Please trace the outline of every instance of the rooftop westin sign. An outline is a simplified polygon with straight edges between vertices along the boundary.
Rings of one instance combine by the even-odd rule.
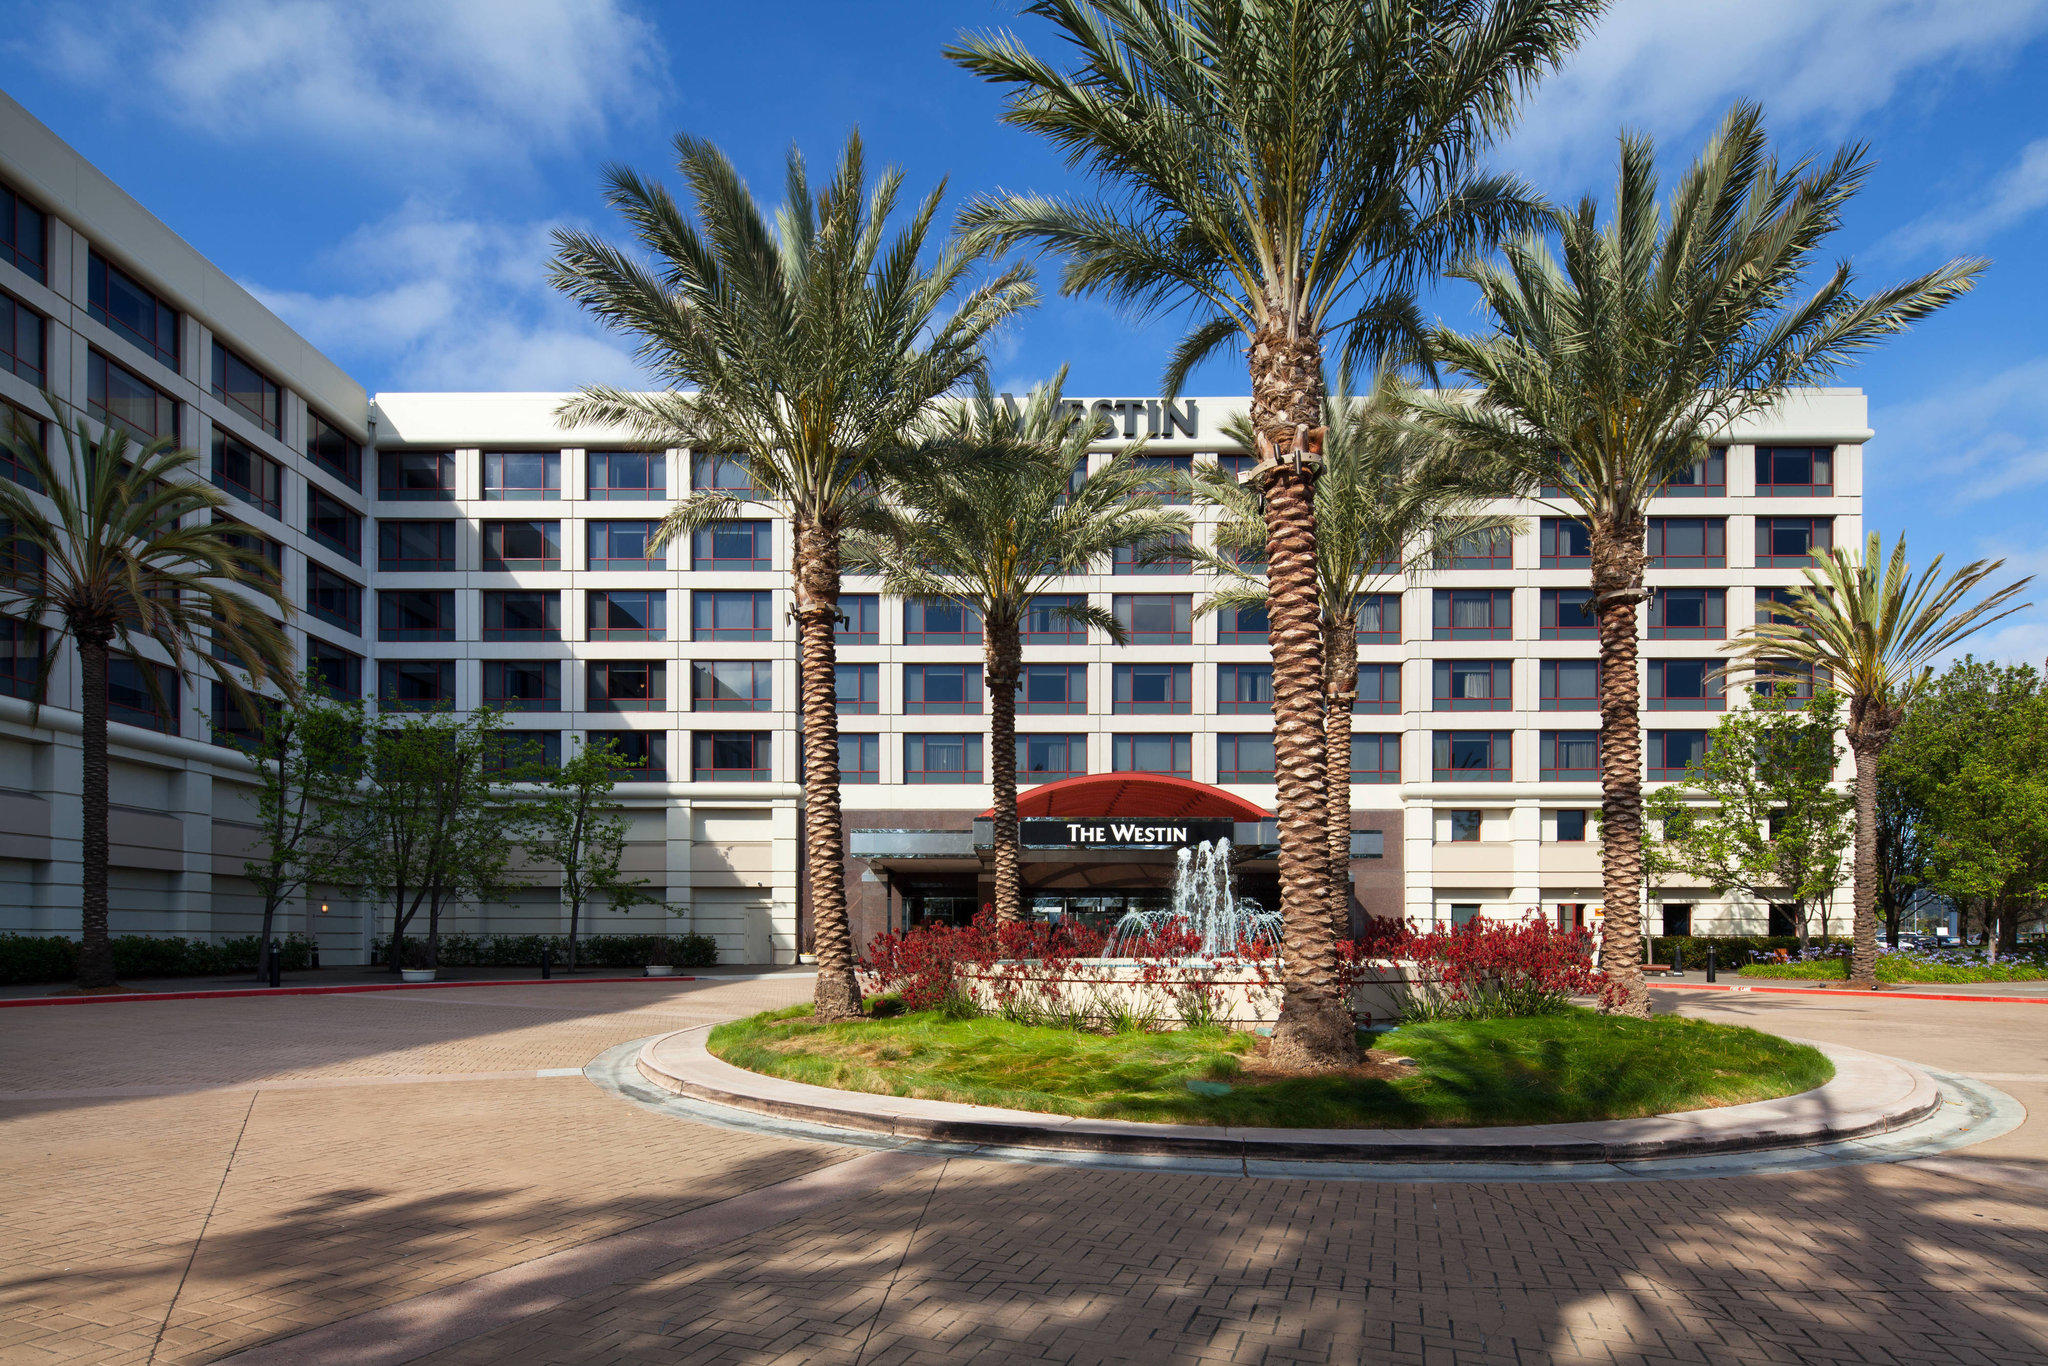
[[[1199,437],[1200,420],[1196,401],[1192,399],[1178,401],[1135,398],[1088,401],[1070,400],[1062,405],[1064,409],[1078,413],[1085,409],[1095,418],[1097,434],[1103,438],[1115,438],[1120,430],[1123,440],[1134,440],[1140,437],[1172,437],[1177,434],[1192,438]],[[1014,394],[1005,393],[999,396],[1006,409],[1014,416],[1021,405]]]
[[[1048,818],[1030,818],[1020,821],[1020,841],[1023,847],[1045,849],[1172,849],[1233,837],[1233,822],[1219,819],[1139,820]]]

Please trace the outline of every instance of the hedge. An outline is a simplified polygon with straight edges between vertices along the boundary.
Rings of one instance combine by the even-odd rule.
[[[1900,984],[1956,984],[2035,981],[2048,980],[2048,961],[2036,955],[1991,961],[1936,961],[1920,955],[1903,953],[1880,953],[1874,969],[1878,982]],[[1783,980],[1845,980],[1847,975],[1847,957],[1837,956],[1779,964],[1759,964],[1743,968],[1744,977]]]
[[[1704,970],[1709,946],[1716,950],[1718,970],[1734,971],[1750,963],[1752,951],[1772,953],[1782,950],[1795,959],[1800,951],[1800,942],[1795,936],[1739,935],[1717,935],[1713,936],[1653,936],[1650,940],[1650,962],[1660,965],[1670,965],[1674,947],[1682,952],[1682,967],[1687,971]],[[1847,947],[1850,942],[1846,937],[1836,936],[1825,939],[1815,935],[1808,942],[1815,947]]]
[[[216,941],[139,935],[121,935],[111,938],[116,977],[130,979],[253,974],[257,965],[259,937],[252,935]],[[0,933],[0,983],[60,982],[76,978],[79,941],[60,935],[40,936]],[[296,971],[310,967],[315,941],[292,932],[284,937],[281,959],[282,969]]]
[[[539,966],[543,949],[551,947],[556,965],[567,963],[567,935],[504,935],[444,933],[438,939],[438,966]],[[662,935],[587,935],[577,938],[578,967],[639,968],[649,963],[656,947],[665,941]],[[717,944],[708,934],[688,933],[665,937],[670,965],[678,967],[707,967],[717,964]],[[388,962],[389,937],[372,941],[372,962]],[[424,963],[425,939],[416,935],[408,936],[408,952]]]

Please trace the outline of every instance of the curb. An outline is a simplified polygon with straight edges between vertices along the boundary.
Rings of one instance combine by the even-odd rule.
[[[1769,994],[1791,994],[1895,1000],[1917,1000],[2048,1005],[2048,995],[2032,997],[1976,994],[1918,992],[1902,990],[1863,991],[1844,988],[1769,986],[1744,984],[1645,982],[1652,989],[1735,992]]]
[[[0,999],[0,1008],[133,1003],[231,998],[334,995],[378,992],[490,987],[578,985],[604,983],[700,981],[688,975],[662,978],[632,977],[579,977],[559,979],[498,979],[412,983],[378,983],[270,988],[228,988],[208,990],[14,998]]]

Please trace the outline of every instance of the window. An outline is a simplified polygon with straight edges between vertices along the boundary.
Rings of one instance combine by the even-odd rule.
[[[1119,713],[1186,713],[1191,711],[1191,666],[1187,664],[1120,664],[1114,666],[1112,711]]]
[[[1112,770],[1116,772],[1137,772],[1186,778],[1191,777],[1191,736],[1184,734],[1126,734],[1112,736]]]
[[[1483,813],[1478,810],[1462,809],[1447,811],[1448,842],[1480,842],[1484,826]]]
[[[361,490],[362,445],[315,412],[309,410],[305,454],[310,461],[342,482],[352,490]]]
[[[692,779],[699,781],[768,781],[771,777],[771,738],[768,732],[699,731],[692,734]]]
[[[666,495],[666,456],[660,452],[634,451],[591,451],[588,456],[588,498],[597,501],[635,501],[664,499]]]
[[[1547,711],[1566,710],[1598,710],[1599,662],[1595,659],[1547,659],[1539,663],[1539,709]]]
[[[283,471],[279,464],[219,427],[215,427],[213,433],[212,484],[267,512],[274,517],[282,517],[282,495]]]
[[[1039,783],[1080,775],[1086,773],[1086,736],[1070,734],[1054,735],[1025,734],[1016,737],[1016,769],[1019,782]]]
[[[1219,644],[1267,644],[1270,637],[1269,615],[1265,607],[1227,609],[1217,614]]]
[[[378,638],[383,641],[453,641],[456,637],[454,592],[450,590],[401,590],[379,589],[378,594]]]
[[[560,663],[556,661],[485,660],[482,669],[483,703],[487,705],[514,712],[555,712],[562,709]]]
[[[1784,447],[1758,446],[1755,451],[1755,489],[1757,496],[1830,496],[1833,492],[1832,447]]]
[[[379,570],[387,572],[453,571],[455,567],[455,524],[451,521],[380,520],[378,526]]]
[[[691,595],[692,619],[692,638],[696,640],[766,640],[772,638],[771,595],[766,591],[740,590],[696,590]],[[611,594],[615,599],[631,595]]]
[[[1369,594],[1362,598],[1357,618],[1357,636],[1359,645],[1378,644],[1399,645],[1402,639],[1401,616],[1401,594]]]
[[[213,522],[222,540],[247,553],[259,556],[281,575],[283,562],[283,545],[275,539],[263,535],[217,511],[213,514]]]
[[[1687,766],[1704,758],[1707,742],[1707,732],[1700,730],[1674,730],[1670,731],[1651,731],[1649,735],[1649,777],[1653,780],[1678,780],[1685,777]]]
[[[976,784],[982,781],[982,735],[976,734],[948,733],[944,734],[905,734],[904,739],[904,781],[908,784]]]
[[[49,439],[48,424],[15,404],[0,398],[0,478],[6,478],[34,492],[41,492],[40,482],[32,470],[17,459],[10,437],[41,443],[47,452]]]
[[[1503,711],[1512,709],[1511,660],[1438,660],[1433,663],[1433,705],[1435,710]]]
[[[768,521],[728,521],[701,528],[693,533],[692,566],[694,570],[765,571],[773,569],[771,530]]]
[[[587,709],[593,712],[663,711],[666,707],[666,681],[665,664],[660,661],[590,661],[587,666]]]
[[[1726,497],[1726,449],[1716,446],[1686,470],[1672,477],[1658,492],[1659,496],[1676,497]]]
[[[1137,455],[1131,462],[1136,468],[1153,472],[1140,487],[1159,503],[1165,505],[1186,505],[1189,495],[1183,482],[1192,472],[1193,457],[1189,455]]]
[[[1453,928],[1460,928],[1481,918],[1481,909],[1478,904],[1462,903],[1455,903],[1450,906],[1452,924]]]
[[[122,654],[108,658],[106,678],[107,719],[170,734],[179,734],[181,677],[170,665],[147,663]]]
[[[307,529],[310,537],[353,562],[361,561],[362,517],[337,499],[309,484],[307,491]]]
[[[47,387],[47,376],[45,350],[46,336],[45,320],[38,313],[4,293],[0,293],[0,370],[6,370],[39,388]]]
[[[1544,731],[1541,735],[1541,763],[1540,778],[1544,781],[1570,781],[1598,779],[1598,731]]]
[[[1154,551],[1152,557],[1142,559],[1135,549],[1127,546],[1118,548],[1113,554],[1111,571],[1113,575],[1177,575],[1191,572],[1193,565],[1191,548],[1186,535],[1174,535]]]
[[[1391,784],[1400,782],[1400,735],[1391,733],[1353,733],[1351,740],[1350,782],[1356,784]]]
[[[838,737],[838,765],[841,784],[878,784],[880,780],[880,736],[867,733],[841,733]]]
[[[1032,664],[1022,667],[1018,683],[1017,710],[1024,714],[1055,714],[1086,713],[1088,709],[1087,688],[1087,669],[1085,665],[1047,664]]]
[[[692,711],[772,711],[772,664],[766,661],[693,661],[690,666]]]
[[[1039,595],[1033,597],[1027,607],[1020,626],[1020,642],[1024,644],[1085,645],[1089,639],[1087,623],[1066,616],[1062,609],[1078,609],[1086,606],[1088,600],[1082,595]]]
[[[306,567],[306,607],[315,618],[340,627],[352,634],[361,634],[362,591],[361,587],[345,577],[309,560]]]
[[[1791,903],[1770,903],[1767,914],[1767,934],[1773,937],[1792,937],[1798,933],[1801,918],[1799,905]]]
[[[1799,620],[1776,609],[1788,608],[1793,605],[1800,590],[1780,588],[1776,589],[1758,588],[1755,593],[1755,620],[1757,625],[1774,624],[1799,627]]]
[[[879,710],[879,665],[872,663],[842,663],[835,663],[835,711],[840,714],[877,714]]]
[[[509,781],[540,781],[560,766],[561,737],[559,732],[522,729],[498,729],[485,738],[484,765],[485,773]]]
[[[620,778],[630,780],[663,780],[666,776],[664,733],[659,731],[631,730],[591,730],[586,732],[586,746],[593,747],[608,743],[613,746],[618,762],[616,772]]]
[[[482,525],[482,548],[481,569],[488,571],[556,570],[560,568],[559,523],[551,521],[484,521]]]
[[[659,570],[666,568],[666,552],[651,547],[651,540],[657,524],[651,521],[590,522],[588,529],[589,549],[588,568],[593,571]]]
[[[95,319],[119,333],[173,371],[180,369],[179,315],[176,310],[147,287],[94,251],[88,258],[88,312]]]
[[[1812,664],[1788,659],[1772,659],[1758,661],[1758,674],[1750,684],[1753,697],[1765,698],[1777,696],[1779,690],[1790,687],[1792,700],[1803,702],[1812,700],[1817,678],[1822,689],[1831,685],[1831,673],[1824,668],[1817,671]]]
[[[1695,568],[1724,567],[1726,563],[1725,518],[1651,517],[1648,530],[1648,554],[1651,566],[1661,568]]]
[[[176,401],[125,367],[94,350],[88,355],[88,410],[102,421],[123,426],[144,441],[158,438],[178,440],[179,406]]]
[[[1124,629],[1129,644],[1180,644],[1192,642],[1192,597],[1184,594],[1115,594],[1112,599],[1113,616]]]
[[[359,656],[314,638],[309,638],[307,653],[309,667],[316,674],[327,693],[335,698],[360,698],[363,694],[363,659]]]
[[[1223,664],[1217,666],[1217,710],[1221,713],[1270,713],[1273,699],[1273,669],[1271,664]]]
[[[1726,706],[1721,681],[1714,661],[1702,659],[1649,660],[1648,669],[1648,709],[1653,710],[1719,711]]]
[[[1689,903],[1661,903],[1662,935],[1666,937],[1689,937],[1692,932],[1692,919],[1693,905]]]
[[[217,339],[213,343],[212,362],[212,393],[239,410],[264,431],[274,437],[281,436],[282,408],[282,391],[279,385]]]
[[[0,694],[33,701],[38,699],[45,645],[43,631],[15,618],[0,617]]]
[[[556,451],[488,452],[482,455],[482,498],[491,501],[547,500],[561,498],[560,453]]]
[[[977,714],[982,711],[982,666],[977,664],[904,665],[904,690],[903,711],[908,714],[930,713]]]
[[[452,706],[455,698],[455,665],[453,661],[384,661],[379,664],[378,704],[381,709],[396,711],[421,711]]]
[[[1555,838],[1557,842],[1572,843],[1585,843],[1588,835],[1588,812],[1583,809],[1563,809],[1555,812]]]
[[[560,593],[553,591],[514,590],[487,590],[482,593],[482,639],[489,641],[521,640],[526,641],[559,640],[561,636],[560,621]]]
[[[1401,711],[1401,666],[1396,663],[1366,663],[1359,666],[1357,677],[1357,697],[1352,707],[1353,714],[1393,714]]]
[[[1590,533],[1585,523],[1575,519],[1544,517],[1541,522],[1541,568],[1576,568],[1590,566]]]
[[[1651,597],[1648,634],[1650,639],[1723,639],[1726,634],[1726,591],[1722,589],[1696,588],[1658,588]]]
[[[1510,742],[1508,732],[1438,731],[1433,733],[1433,777],[1439,781],[1506,781],[1511,779]]]
[[[835,644],[879,644],[879,597],[875,594],[845,594],[839,599],[840,619],[835,623],[834,636]]]
[[[40,282],[47,282],[47,217],[5,184],[0,184],[0,260],[4,260]]]
[[[1448,568],[1455,570],[1482,569],[1511,569],[1513,565],[1513,536],[1503,530],[1489,534],[1476,533],[1459,539],[1451,548]]]
[[[267,718],[273,709],[266,698],[256,698],[256,715],[252,716],[233,690],[220,680],[210,683],[211,703],[210,714],[212,743],[253,752],[261,748],[262,732],[258,717]]]
[[[1541,639],[1597,639],[1598,623],[1591,610],[1591,589],[1544,589],[1541,596]]]
[[[983,623],[979,611],[956,600],[911,598],[904,601],[904,639],[906,644],[977,644],[982,642]]]
[[[709,490],[733,494],[750,495],[760,491],[753,477],[749,456],[738,453],[696,453],[691,458],[691,486],[693,490]]]
[[[1757,566],[1762,567],[1803,567],[1811,562],[1812,554],[1832,549],[1832,517],[1758,517],[1757,522]]]
[[[1273,782],[1275,777],[1274,742],[1271,732],[1245,734],[1222,734],[1218,736],[1217,783],[1222,784],[1260,784]]]
[[[1511,590],[1439,590],[1433,595],[1433,633],[1435,639],[1508,639],[1512,637]]]
[[[454,457],[449,452],[381,451],[379,455],[379,498],[388,501],[448,501],[454,499]]]
[[[666,593],[661,590],[596,590],[587,595],[587,639],[594,641],[616,640],[659,641],[666,639],[665,621]]]

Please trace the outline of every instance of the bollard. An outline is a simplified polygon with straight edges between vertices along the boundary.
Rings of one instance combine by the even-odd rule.
[[[1715,982],[1717,977],[1717,969],[1716,950],[1715,946],[1710,945],[1707,950],[1707,956],[1705,970],[1705,980],[1709,983]]]
[[[316,940],[309,948],[309,968],[317,971],[320,967],[318,944]]]
[[[1672,953],[1672,959],[1670,975],[1674,977],[1683,976],[1682,947],[1674,942]]]
[[[541,955],[541,980],[550,980],[552,975],[553,958],[551,945],[543,947]]]
[[[282,948],[281,941],[273,938],[269,947],[269,960],[268,985],[273,988],[281,987],[282,983],[281,954]]]

